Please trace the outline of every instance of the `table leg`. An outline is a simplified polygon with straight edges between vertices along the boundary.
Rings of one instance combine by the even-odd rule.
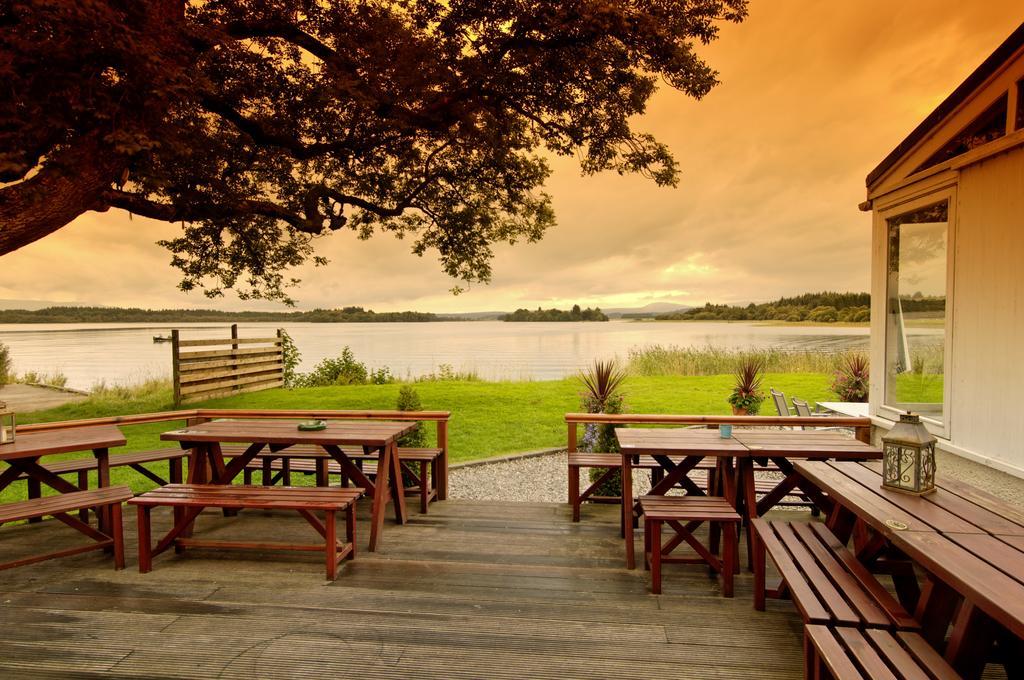
[[[994,645],[997,629],[993,620],[970,602],[964,601],[953,623],[952,630],[946,650],[945,657],[961,676],[971,680],[980,678]]]
[[[336,579],[338,562],[337,557],[337,545],[336,514],[336,510],[325,510],[325,538],[326,570],[327,580],[333,581]]]
[[[961,595],[941,581],[928,573],[925,584],[913,618],[922,623],[921,634],[933,647],[941,650],[949,624],[962,600]]]
[[[622,492],[621,490],[622,506],[623,532],[626,550],[626,563],[627,569],[635,569],[635,553],[633,519],[633,487],[631,455],[622,455],[621,480]]]
[[[756,490],[753,464],[753,460],[748,458],[739,458],[738,492],[743,500],[746,521],[745,528],[748,561],[748,568],[753,569],[753,543],[751,535],[752,531],[750,520],[757,518]]]
[[[368,550],[373,553],[377,548],[383,528],[384,514],[389,492],[389,483],[394,445],[390,444],[382,450],[378,460],[377,474],[372,502],[371,526]]]
[[[109,453],[108,449],[93,449],[97,462],[98,488],[110,487]],[[110,507],[106,506],[99,509],[98,514],[98,528],[103,533],[110,534],[111,526],[111,520]]]
[[[406,507],[405,496],[404,479],[401,462],[398,455],[397,448],[397,444],[392,444],[391,461],[391,488],[394,500],[395,506],[396,521],[400,524],[405,524],[408,516]]]

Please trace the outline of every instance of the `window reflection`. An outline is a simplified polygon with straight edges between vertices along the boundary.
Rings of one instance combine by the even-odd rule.
[[[902,410],[911,410],[941,421],[944,413],[943,405],[948,223],[948,201],[943,201],[888,219],[889,251],[888,256],[885,405]]]

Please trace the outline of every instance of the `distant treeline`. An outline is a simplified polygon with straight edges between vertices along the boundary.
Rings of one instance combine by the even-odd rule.
[[[598,308],[592,308],[581,309],[579,305],[574,305],[570,311],[554,309],[543,310],[539,307],[534,311],[523,309],[518,309],[514,312],[500,317],[501,321],[518,322],[560,322],[583,321],[608,321],[609,317]]]
[[[715,305],[709,303],[702,307],[657,316],[657,320],[770,320],[796,322],[865,322],[870,320],[870,295],[866,293],[844,293],[822,292],[782,298],[773,302],[757,304],[752,303],[745,306]],[[904,302],[904,311],[910,311],[907,306]]]
[[[234,312],[194,309],[175,309],[153,310],[134,308],[92,307],[49,307],[37,310],[0,310],[0,323],[16,324],[41,323],[87,323],[152,322],[171,323],[186,322],[222,321],[275,322],[281,321],[327,323],[350,322],[426,322],[444,320],[444,318],[432,313],[412,312],[391,312],[379,313],[359,307],[346,307],[338,309],[286,312],[258,312],[254,311]]]

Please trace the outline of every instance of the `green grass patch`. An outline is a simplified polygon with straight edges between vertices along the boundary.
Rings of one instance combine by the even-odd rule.
[[[449,428],[450,462],[461,462],[544,448],[565,446],[566,438],[565,413],[578,411],[582,387],[575,378],[555,381],[517,382],[443,381],[414,384],[425,410],[444,410],[452,412]],[[706,415],[731,413],[726,399],[734,381],[731,375],[691,376],[662,375],[629,377],[623,389],[628,412]],[[355,385],[263,391],[204,403],[197,407],[255,409],[394,409],[401,384]],[[107,392],[94,398],[35,413],[26,414],[19,420],[24,423],[88,418],[172,410],[170,389],[158,385],[136,393]],[[832,399],[828,375],[815,373],[766,374],[764,384],[811,402]],[[174,445],[159,439],[160,433],[184,425],[182,421],[122,427],[129,443],[122,451],[146,450]],[[112,471],[112,483],[129,485],[137,492],[153,487],[152,483],[128,468]],[[24,497],[23,485],[17,484],[0,493],[0,500],[9,501]],[[770,401],[761,406],[765,415],[775,415]],[[427,425],[428,439],[432,441],[433,427]]]
[[[942,374],[903,373],[896,376],[895,380],[896,390],[896,399],[897,403],[914,404],[942,404],[944,397],[944,378]]]

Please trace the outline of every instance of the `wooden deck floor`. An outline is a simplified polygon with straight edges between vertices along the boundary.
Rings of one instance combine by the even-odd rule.
[[[122,677],[283,678],[287,677],[482,678],[801,678],[801,626],[790,602],[770,602],[768,613],[752,610],[750,574],[738,576],[735,599],[724,599],[703,567],[667,565],[664,596],[649,595],[645,571],[626,571],[613,508],[587,506],[582,524],[572,525],[567,505],[451,501],[433,505],[429,516],[414,514],[406,527],[387,523],[382,550],[374,555],[363,550],[333,584],[325,582],[318,554],[196,552],[158,557],[151,574],[137,573],[134,521],[127,524],[129,569],[116,573],[108,556],[95,552],[0,573],[0,677]],[[269,540],[312,530],[299,516],[248,511],[233,519],[209,512],[200,519],[197,535],[230,537],[246,527]],[[34,545],[72,545],[79,537],[55,522],[4,528],[0,533],[0,549],[5,555],[28,554]],[[360,521],[359,549],[366,545],[366,522]],[[168,525],[169,513],[158,512],[158,529]]]

